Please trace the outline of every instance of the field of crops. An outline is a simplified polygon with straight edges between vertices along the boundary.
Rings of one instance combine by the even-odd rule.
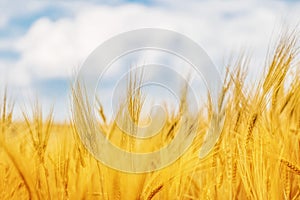
[[[295,34],[283,36],[270,52],[265,64],[261,67],[265,69],[265,73],[256,78],[256,82],[244,83],[248,74],[249,60],[248,56],[242,56],[235,62],[231,63],[228,69],[219,102],[223,108],[224,126],[219,140],[209,155],[204,158],[199,159],[199,150],[202,145],[211,117],[211,102],[207,101],[208,116],[199,112],[200,122],[196,137],[189,149],[176,162],[158,171],[138,174],[121,172],[110,168],[98,161],[84,148],[76,132],[76,123],[60,124],[54,123],[52,113],[46,119],[38,104],[32,110],[32,116],[24,111],[22,120],[13,121],[14,109],[8,91],[2,96],[0,118],[0,199],[143,199],[147,200],[156,199],[292,199],[300,199],[300,72],[298,38]],[[186,103],[183,91],[179,112],[170,111],[165,124],[158,135],[146,141],[135,141],[133,137],[123,134],[114,121],[107,121],[103,109],[99,107],[100,126],[103,131],[114,144],[130,152],[152,152],[171,142],[180,126],[187,126],[177,122]],[[128,96],[129,105],[119,109],[128,109],[134,120],[138,122],[144,120],[140,113],[143,101],[141,94],[137,93],[134,97]],[[109,155],[114,159],[119,160],[115,155]],[[86,113],[86,109],[82,107],[82,113]]]

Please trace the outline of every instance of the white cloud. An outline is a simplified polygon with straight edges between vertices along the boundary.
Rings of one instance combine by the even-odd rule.
[[[0,28],[4,27],[6,25],[7,21],[7,17],[5,15],[1,14],[0,15]]]
[[[26,1],[20,0],[4,0],[0,1],[0,29],[6,25],[10,25],[8,24],[7,24],[10,19],[17,16],[20,16],[28,14],[42,9],[43,8],[47,7],[50,3],[51,2],[44,1],[40,1],[30,0]]]
[[[55,21],[51,21],[46,18],[40,19],[34,23],[26,34],[18,39],[15,45],[21,54],[21,59],[15,64],[20,68],[24,68],[37,76],[41,78],[58,77],[65,77],[72,74],[72,69],[80,64],[92,50],[104,41],[112,36],[122,32],[138,28],[149,27],[157,27],[175,30],[189,36],[194,40],[200,43],[216,61],[219,65],[225,51],[235,49],[240,50],[238,47],[249,46],[259,51],[266,50],[266,48],[275,25],[280,21],[282,11],[289,11],[283,4],[278,2],[269,3],[268,6],[262,6],[257,2],[248,2],[244,3],[230,2],[201,2],[193,2],[193,8],[190,12],[178,10],[175,6],[173,10],[165,7],[149,7],[131,4],[117,7],[101,6],[93,7],[87,6],[80,9],[74,18],[65,18]]]

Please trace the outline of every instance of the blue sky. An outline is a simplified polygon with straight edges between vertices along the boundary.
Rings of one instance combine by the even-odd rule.
[[[294,27],[300,21],[300,3],[296,1],[215,1],[202,1],[192,0],[188,1],[170,0],[154,1],[146,0],[142,1],[134,0],[123,1],[119,0],[111,1],[77,1],[65,0],[49,1],[31,0],[27,1],[19,0],[3,0],[0,4],[0,92],[6,84],[11,90],[11,96],[18,102],[29,102],[37,96],[46,110],[55,104],[55,116],[58,121],[69,118],[70,111],[70,92],[69,88],[74,72],[97,46],[114,35],[127,31],[139,28],[152,27],[170,29],[184,34],[200,44],[206,51],[219,68],[225,65],[232,54],[236,55],[242,48],[247,48],[252,56],[257,58],[251,68],[251,73],[258,73],[266,53],[269,42],[277,36],[281,28],[287,24]],[[114,76],[113,81],[118,78],[117,72]],[[109,99],[102,98],[104,102],[109,102]],[[104,90],[110,92],[109,86]]]

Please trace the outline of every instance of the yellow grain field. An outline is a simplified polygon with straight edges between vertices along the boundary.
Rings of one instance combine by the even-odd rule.
[[[196,138],[190,148],[175,163],[160,170],[143,174],[126,173],[111,169],[95,159],[83,146],[76,132],[76,124],[71,122],[67,124],[54,124],[51,112],[48,118],[43,118],[39,106],[35,106],[33,110],[33,119],[29,118],[29,113],[23,113],[23,121],[13,121],[13,111],[12,100],[8,100],[9,91],[2,96],[0,118],[0,199],[101,199],[105,200],[120,199],[124,200],[141,199],[147,200],[156,199],[292,199],[300,199],[300,73],[298,38],[295,34],[282,36],[277,45],[270,53],[264,66],[265,72],[252,83],[245,83],[249,59],[242,56],[229,66],[220,100],[223,104],[225,121],[221,136],[211,153],[203,159],[199,159],[199,151],[209,124],[210,116],[206,116],[199,113],[200,123]],[[141,141],[137,142],[131,137],[124,135],[116,126],[114,121],[108,122],[100,105],[98,114],[102,119],[99,125],[112,142],[121,148],[134,152],[150,152],[158,149],[171,141],[179,127],[177,122],[181,112],[169,114],[167,121],[159,134],[145,142]],[[138,92],[134,97],[130,97],[128,107],[119,109],[128,109],[134,120],[138,121],[144,117],[140,115],[143,98]],[[181,107],[186,103],[183,92]],[[211,109],[209,100],[206,108]],[[226,95],[227,100],[221,99]]]

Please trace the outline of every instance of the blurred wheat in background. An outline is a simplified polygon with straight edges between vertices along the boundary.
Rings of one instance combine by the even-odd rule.
[[[14,108],[13,100],[9,98],[9,90],[3,95],[1,105],[0,128],[0,199],[164,199],[300,199],[300,70],[297,58],[299,51],[297,34],[284,34],[271,52],[264,67],[266,72],[253,83],[245,83],[249,61],[248,57],[242,56],[228,67],[221,97],[226,95],[228,100],[224,101],[225,117],[224,127],[220,139],[208,156],[202,159],[198,157],[200,148],[209,125],[210,117],[199,112],[200,122],[196,137],[188,151],[173,164],[155,172],[139,174],[126,173],[114,170],[97,161],[86,150],[79,139],[76,130],[76,124],[71,122],[67,124],[55,124],[51,113],[45,118],[38,103],[33,107],[32,118],[24,111],[22,121],[12,121]],[[100,103],[99,106],[99,115],[101,119],[99,125],[108,138],[116,145],[131,152],[151,152],[160,148],[171,141],[179,127],[178,122],[181,112],[169,112],[166,123],[158,135],[145,141],[136,141],[131,137],[122,133],[114,121],[108,122]],[[128,110],[133,120],[138,121],[144,119],[140,114],[144,96],[138,92],[135,96],[128,95],[128,106],[119,108]],[[184,107],[185,92],[183,92],[180,106]],[[140,84],[135,78],[131,78],[131,84]],[[73,98],[85,98],[75,92]],[[208,100],[206,109],[210,110],[211,105]],[[86,108],[82,107],[82,113],[87,112]]]

